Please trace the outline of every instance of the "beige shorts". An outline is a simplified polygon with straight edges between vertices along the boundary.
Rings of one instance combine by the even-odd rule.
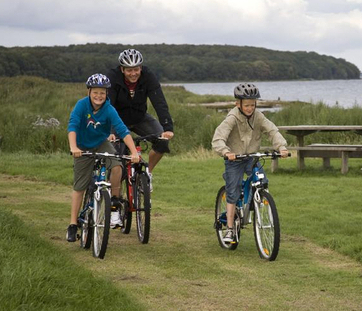
[[[84,156],[78,158],[74,158],[74,178],[73,189],[76,191],[82,191],[86,190],[89,184],[92,179],[94,163],[94,159],[95,158]],[[98,147],[86,151],[97,152],[102,152],[115,153],[116,151],[113,146],[109,141],[106,141]],[[121,162],[116,159],[106,159],[106,166],[107,170],[111,169],[116,166],[122,166]]]

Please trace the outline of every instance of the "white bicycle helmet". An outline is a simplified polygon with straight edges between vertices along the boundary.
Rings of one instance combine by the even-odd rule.
[[[105,88],[107,89],[111,87],[111,83],[108,77],[102,74],[100,74],[96,73],[98,74],[93,74],[93,75],[89,77],[86,83],[87,88]]]
[[[143,57],[141,53],[137,50],[133,49],[127,49],[120,53],[119,58],[118,57],[119,62],[122,67],[135,67],[140,66],[143,62]]]
[[[254,84],[248,83],[242,83],[235,87],[234,92],[234,97],[238,99],[255,99],[260,98],[260,94],[258,89]]]

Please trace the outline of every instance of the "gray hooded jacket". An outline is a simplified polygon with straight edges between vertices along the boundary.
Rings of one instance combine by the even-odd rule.
[[[267,134],[269,139],[271,142],[274,149],[279,151],[283,150],[287,150],[286,146],[287,142],[279,132],[278,128],[259,111],[256,109],[249,121],[253,129],[249,126],[247,118],[241,113],[237,107],[234,107],[228,114],[224,120],[216,129],[213,137],[212,144],[213,149],[220,155],[223,156],[228,152],[239,154],[247,154],[257,152],[259,151],[261,144],[262,134]]]

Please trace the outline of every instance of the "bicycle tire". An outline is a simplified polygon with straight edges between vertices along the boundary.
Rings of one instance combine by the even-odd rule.
[[[92,217],[92,213],[89,207],[91,203],[92,197],[92,189],[88,188],[85,194],[83,202],[83,206],[82,211],[84,211],[84,213],[80,219],[80,227],[81,231],[80,242],[80,246],[85,249],[89,249],[90,248],[93,235]]]
[[[132,221],[132,211],[130,211],[130,200],[128,190],[128,181],[125,181],[123,186],[122,189],[122,195],[123,199],[127,202],[124,202],[124,211],[122,211],[121,218],[123,225],[122,229],[121,227],[121,232],[124,234],[129,234],[131,229]]]
[[[107,190],[101,190],[99,200],[95,198],[94,202],[93,219],[94,223],[93,228],[93,256],[102,259],[104,258],[107,248],[108,241],[110,228],[111,202],[110,196]]]
[[[257,249],[261,258],[270,261],[274,261],[278,255],[280,242],[280,228],[279,219],[276,206],[272,196],[266,191],[260,191],[260,202],[258,203],[254,201],[254,235],[256,243]]]
[[[151,208],[150,191],[148,176],[145,175],[147,174],[143,172],[141,173],[137,173],[136,176],[134,190],[134,199],[136,211],[137,232],[139,240],[142,244],[147,244],[149,240],[150,230],[150,212]]]
[[[234,250],[238,247],[239,239],[236,239],[231,243],[224,242],[224,237],[227,227],[226,203],[226,193],[225,186],[222,186],[219,190],[216,197],[215,210],[215,219],[214,226],[218,240],[219,244],[222,248],[230,250]],[[234,228],[238,228],[236,233],[240,238],[240,226],[235,226],[234,222]]]

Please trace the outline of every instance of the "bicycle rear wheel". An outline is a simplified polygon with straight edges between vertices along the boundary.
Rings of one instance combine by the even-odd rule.
[[[278,255],[280,242],[280,228],[278,215],[275,203],[272,197],[268,192],[264,191],[260,191],[260,201],[258,202],[254,199],[254,235],[258,251],[261,258],[270,261],[274,261]]]
[[[92,199],[92,189],[88,188],[85,194],[83,202],[83,207],[82,212],[81,212],[79,217],[79,221],[81,232],[80,243],[81,247],[85,249],[90,249],[93,234],[92,219],[92,213],[91,209]]]
[[[136,178],[134,192],[134,197],[136,212],[137,231],[139,240],[142,244],[147,244],[149,240],[150,230],[150,208],[151,210],[150,191],[148,178],[144,172],[140,173],[137,173]]]
[[[124,181],[124,183],[122,186],[122,196],[125,201],[124,204],[124,209],[121,214],[121,218],[123,225],[121,229],[122,233],[127,234],[131,233],[130,232],[131,227],[132,223],[132,213],[130,210],[130,200],[128,190],[128,181]]]
[[[235,239],[232,243],[224,242],[224,236],[226,232],[227,227],[227,223],[226,194],[225,186],[222,186],[219,190],[216,198],[215,211],[215,221],[214,226],[220,247],[231,250],[235,250],[239,243],[239,239]],[[240,237],[240,224],[238,227],[234,222],[234,228],[238,232],[234,235]]]
[[[102,190],[98,201],[95,197],[94,204],[93,219],[94,223],[93,230],[93,256],[102,259],[104,258],[106,251],[108,242],[110,226],[110,222],[111,202],[109,194],[107,190]]]

